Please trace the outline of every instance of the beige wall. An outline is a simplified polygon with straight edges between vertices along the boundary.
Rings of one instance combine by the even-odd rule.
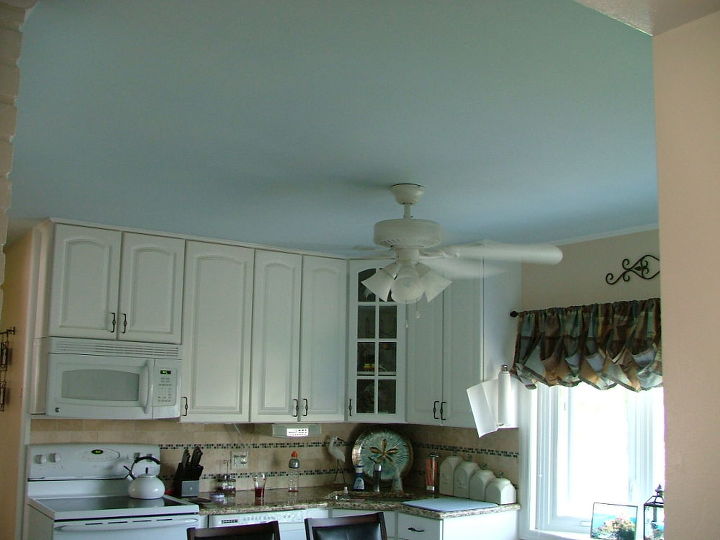
[[[15,243],[8,250],[5,287],[5,299],[2,309],[2,330],[11,326],[16,327],[16,334],[11,336],[12,360],[6,375],[8,386],[8,400],[4,411],[0,413],[0,432],[2,439],[0,446],[0,492],[2,496],[0,507],[0,540],[15,539],[14,525],[21,509],[17,499],[14,495],[22,484],[23,471],[18,465],[18,457],[22,455],[24,440],[23,407],[22,396],[24,392],[24,374],[25,340],[27,336],[27,306],[25,293],[30,287],[30,269],[31,254],[29,241]]]
[[[717,341],[720,299],[720,97],[720,12],[707,16],[654,38],[654,54],[659,182],[660,240],[662,256],[663,322],[666,420],[667,539],[693,539],[718,538],[720,523],[716,494],[720,481],[720,469],[716,462],[720,452],[720,354]]]
[[[556,266],[534,265],[524,265],[522,282],[523,300],[523,309],[527,310],[650,298],[660,296],[660,279],[644,280],[634,275],[626,282],[622,280],[613,285],[608,285],[605,280],[606,274],[613,273],[616,279],[623,271],[622,264],[623,259],[628,258],[631,264],[644,254],[651,254],[659,258],[658,230],[647,231],[561,246],[563,253],[563,261]],[[656,264],[650,267],[651,273],[659,268]]]

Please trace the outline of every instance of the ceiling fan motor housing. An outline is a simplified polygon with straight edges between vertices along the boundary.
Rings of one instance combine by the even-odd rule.
[[[432,247],[438,245],[442,242],[442,230],[440,225],[434,221],[417,219],[393,219],[377,222],[374,227],[374,241],[376,244],[392,248],[408,248],[423,249]]]

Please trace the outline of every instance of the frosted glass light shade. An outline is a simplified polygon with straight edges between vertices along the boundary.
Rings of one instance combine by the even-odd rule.
[[[405,304],[417,302],[422,297],[424,290],[417,271],[412,263],[401,263],[396,278],[390,289],[394,300],[399,303]]]
[[[386,302],[391,288],[394,282],[394,277],[386,272],[382,268],[370,277],[360,282],[379,298]]]
[[[438,274],[422,263],[418,263],[416,266],[420,279],[421,284],[424,290],[427,301],[430,302],[447,288],[451,283],[451,281]]]

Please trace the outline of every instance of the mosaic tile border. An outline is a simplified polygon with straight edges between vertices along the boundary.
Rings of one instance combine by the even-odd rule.
[[[414,443],[414,447],[430,450],[449,452],[456,454],[466,454],[485,455],[503,457],[515,459],[519,459],[519,452],[514,452],[503,450],[488,449],[472,447],[464,447],[445,445],[422,443]]]
[[[192,442],[178,443],[167,443],[159,445],[161,450],[181,450],[185,448],[191,448],[198,446],[203,450],[234,449],[265,449],[288,448],[320,448],[330,446],[328,441],[309,441],[305,442],[287,442],[265,443],[196,443]],[[342,446],[349,446],[348,442],[343,442]]]
[[[245,471],[243,472],[236,472],[230,473],[231,477],[236,479],[251,478],[257,474],[264,473],[267,478],[282,477],[288,476],[288,471]],[[300,469],[298,472],[299,476],[341,475],[342,469],[314,469],[308,470]],[[200,479],[207,479],[212,480],[216,479],[224,473],[212,473],[202,474]],[[174,476],[174,472],[173,474],[159,475],[160,478],[164,480],[172,480]],[[349,474],[349,468],[344,471]]]

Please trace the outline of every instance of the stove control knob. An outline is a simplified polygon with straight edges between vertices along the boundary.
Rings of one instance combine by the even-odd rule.
[[[39,454],[34,457],[35,463],[43,465],[47,463],[47,456],[43,454]]]
[[[56,453],[51,453],[49,456],[49,461],[56,464],[61,462],[62,460],[62,458],[60,454]]]

